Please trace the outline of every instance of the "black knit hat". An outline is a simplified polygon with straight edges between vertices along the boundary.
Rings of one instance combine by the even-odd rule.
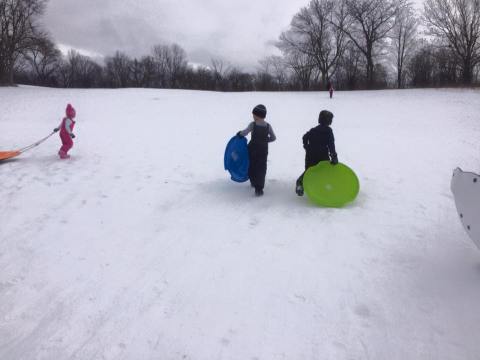
[[[263,119],[265,119],[267,114],[267,110],[265,106],[261,104],[259,105],[258,105],[253,109],[252,114],[259,117]]]
[[[330,126],[332,123],[334,115],[330,111],[324,110],[320,112],[319,119],[319,124],[321,124],[323,126]]]

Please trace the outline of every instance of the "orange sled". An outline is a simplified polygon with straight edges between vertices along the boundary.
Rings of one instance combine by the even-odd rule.
[[[40,140],[33,144],[19,150],[15,151],[0,151],[0,162],[10,159],[11,159],[23,153],[36,147],[47,140],[47,139],[51,137],[55,132],[53,132],[46,137]]]
[[[0,152],[0,161],[11,159],[21,154],[21,152],[19,151],[6,151],[4,152]]]

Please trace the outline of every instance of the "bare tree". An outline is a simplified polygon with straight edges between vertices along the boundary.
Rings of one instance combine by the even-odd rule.
[[[276,85],[275,80],[271,74],[263,69],[259,69],[254,77],[255,90],[260,91],[278,90],[277,83]]]
[[[198,90],[214,90],[214,83],[212,71],[209,67],[205,66],[194,66],[196,67],[189,66],[182,77],[182,81],[181,84],[184,88]]]
[[[168,59],[167,66],[170,84],[171,88],[175,88],[179,87],[179,82],[181,78],[185,72],[187,68],[187,56],[185,50],[178,45],[174,44],[170,46],[170,56]]]
[[[141,83],[143,87],[145,87],[149,88],[154,86],[155,80],[155,69],[156,71],[155,61],[153,57],[151,56],[145,56],[141,58],[140,63],[142,71],[142,78]]]
[[[356,89],[361,79],[361,75],[360,72],[363,68],[362,57],[362,53],[358,49],[352,42],[348,42],[344,53],[340,60],[338,69],[336,73],[336,80],[337,84],[343,87],[351,90]]]
[[[136,87],[141,87],[145,86],[146,87],[143,83],[144,73],[143,63],[136,58],[130,61],[130,78],[131,86]]]
[[[22,53],[31,48],[42,35],[38,23],[38,19],[43,13],[45,8],[46,0],[0,0],[0,85],[13,85],[13,70],[16,62]]]
[[[76,51],[70,49],[66,61],[64,61],[59,70],[61,79],[65,87],[72,88],[89,88],[96,87],[102,82],[102,67],[93,61],[87,56],[82,55]]]
[[[113,57],[106,58],[105,65],[106,80],[109,82],[110,86],[118,88],[124,88],[130,86],[131,82],[132,72],[132,68],[133,64],[131,59],[125,54],[117,51]]]
[[[33,71],[33,77],[34,75],[33,83],[40,85],[54,85],[54,76],[58,68],[61,57],[61,52],[56,47],[54,43],[48,39],[39,39],[39,41],[30,48],[23,56]]]
[[[225,90],[225,86],[224,82],[227,75],[231,69],[231,66],[225,61],[219,58],[214,58],[212,59],[211,60],[211,66],[210,66],[213,74],[214,80],[214,90]]]
[[[395,19],[394,27],[391,35],[392,41],[392,50],[397,71],[397,88],[403,88],[405,80],[405,72],[404,70],[406,62],[410,59],[415,48],[418,24],[418,19],[412,4],[407,2],[403,7],[401,7],[398,14]]]
[[[381,43],[388,35],[394,26],[394,19],[405,0],[341,0],[345,6],[347,17],[343,24],[334,23],[337,27],[342,29],[347,36],[360,51],[364,55],[366,64],[366,74],[367,84],[369,88],[373,88],[375,81],[374,75],[375,63],[375,58],[378,54],[378,48]]]
[[[59,63],[59,64],[57,68],[57,75],[58,81],[61,87],[66,88],[67,88],[71,87],[70,82],[71,84],[70,77],[70,68],[69,64],[66,60],[66,59],[62,58]]]
[[[293,49],[312,58],[321,76],[324,87],[335,71],[339,60],[342,55],[345,48],[345,34],[342,29],[344,28],[345,14],[342,2],[337,9],[333,0],[312,0],[308,6],[301,9],[299,13],[293,18],[290,29],[282,34],[278,46],[282,51],[287,52]],[[332,26],[334,21],[338,26]]]
[[[157,86],[164,88],[169,87],[173,88],[177,87],[180,76],[187,70],[187,61],[186,52],[177,44],[172,45],[159,45],[154,47],[153,56],[156,65],[157,81]]]
[[[153,48],[153,57],[155,65],[155,86],[157,87],[164,88],[168,86],[168,78],[167,80],[168,72],[168,63],[170,55],[170,51],[168,45],[158,45]]]
[[[240,69],[234,67],[229,70],[226,78],[228,82],[228,91],[249,91],[253,90],[253,76],[250,74],[241,71]]]
[[[462,73],[461,66],[460,62],[457,57],[453,54],[451,49],[447,47],[435,46],[433,53],[434,74],[433,79],[431,86],[448,86],[457,85],[462,82]]]
[[[193,80],[193,85],[195,89],[210,90],[215,90],[215,80],[213,72],[209,67],[205,66],[199,66],[196,70],[192,75]]]
[[[411,80],[411,85],[415,87],[423,87],[432,86],[434,81],[435,73],[435,56],[433,46],[425,41],[424,41],[407,64],[407,71],[409,72],[409,76]]]
[[[292,78],[296,88],[298,88],[301,90],[310,90],[315,73],[315,65],[311,57],[303,53],[296,51],[292,49],[286,54],[285,61],[288,67],[292,70],[293,74]]]
[[[463,80],[464,84],[469,85],[473,82],[474,67],[480,62],[480,0],[426,0],[424,7],[424,18],[431,34],[444,41],[452,50],[461,62]]]
[[[287,66],[284,59],[279,56],[273,55],[267,57],[259,62],[260,66],[259,74],[267,74],[270,76],[276,90],[285,90],[287,86],[288,80],[288,73]]]

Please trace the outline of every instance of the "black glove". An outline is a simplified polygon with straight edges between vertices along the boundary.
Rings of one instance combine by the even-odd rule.
[[[54,128],[53,132],[58,132],[59,130],[59,128]]]
[[[243,137],[243,134],[242,136],[241,131],[237,132],[236,136],[241,137]]]
[[[333,165],[337,165],[338,163],[338,159],[337,155],[333,155],[335,156],[332,156],[330,163]]]
[[[71,135],[70,133],[71,138],[74,139],[75,137],[76,136],[72,133]]]

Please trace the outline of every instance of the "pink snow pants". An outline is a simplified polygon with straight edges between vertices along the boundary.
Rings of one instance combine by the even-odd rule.
[[[61,131],[60,133],[60,137],[62,142],[62,146],[59,151],[59,156],[62,158],[66,158],[68,154],[67,154],[69,150],[73,147],[73,141],[69,134],[65,131]]]

